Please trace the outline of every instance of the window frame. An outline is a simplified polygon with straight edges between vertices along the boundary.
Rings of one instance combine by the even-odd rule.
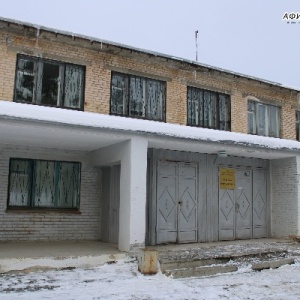
[[[248,99],[247,106],[247,133],[249,134],[268,137],[279,138],[281,137],[281,107],[272,104],[268,104],[252,99]],[[275,125],[271,123],[277,121],[276,128],[276,134],[272,134],[272,129]],[[260,119],[262,112],[264,115],[264,124],[260,124]],[[271,118],[272,111],[276,113],[275,118]],[[252,124],[252,128],[250,128],[250,115],[251,113]],[[252,107],[250,111],[250,106]]]
[[[23,103],[41,106],[52,107],[74,110],[82,111],[84,110],[85,94],[86,67],[87,66],[72,63],[59,61],[57,60],[39,57],[22,54],[17,54],[15,71],[14,88],[13,101],[17,103]],[[37,95],[41,93],[42,87],[41,83],[43,79],[42,73],[45,64],[55,65],[64,71],[59,70],[59,77],[62,77],[60,82],[61,84],[60,99],[58,105],[54,105],[43,103],[39,103],[42,99],[41,95]],[[18,76],[19,66],[18,66],[20,59],[31,61],[34,63],[33,70],[34,83],[33,84],[33,101],[18,100],[17,95],[17,82]],[[81,69],[82,75],[82,86],[80,90],[80,95],[79,104],[78,108],[65,106],[66,100],[66,88],[65,84],[66,80],[66,71],[67,67],[71,67]]]
[[[81,162],[67,161],[62,161],[39,159],[31,159],[14,157],[10,158],[9,165],[8,181],[7,200],[7,210],[22,210],[26,211],[30,210],[39,211],[79,211],[80,207],[81,187],[81,168],[82,170]],[[78,180],[77,185],[78,185],[77,190],[77,201],[76,206],[69,207],[63,206],[41,206],[35,205],[35,201],[34,196],[35,198],[34,190],[36,183],[36,174],[35,163],[39,162],[47,162],[54,163],[56,167],[59,163],[69,163],[76,164],[78,168],[78,172],[77,177]],[[11,180],[12,174],[13,174],[12,169],[12,165],[13,161],[25,161],[31,164],[29,177],[28,196],[27,205],[10,205]],[[58,203],[59,199],[57,192],[60,187],[61,183],[59,180],[56,180],[55,185],[55,202]],[[55,175],[53,176],[58,176],[58,171],[55,166]]]
[[[161,80],[148,77],[131,74],[115,71],[111,72],[110,97],[110,115],[120,116],[141,119],[156,121],[161,122],[166,122],[166,108],[167,90],[167,86],[166,81]],[[140,116],[135,115],[130,113],[130,109],[133,103],[131,103],[131,89],[130,87],[131,79],[135,79],[145,83],[145,90],[142,91],[147,96],[145,100],[146,102],[143,108],[144,115]],[[147,87],[152,82],[156,84],[161,84],[163,88],[162,102],[160,103],[161,109],[161,118],[153,118],[147,114],[148,111],[149,103]],[[117,104],[113,104],[113,88],[121,90],[123,94],[124,93],[123,98],[122,107],[123,105],[123,113],[113,112],[113,106]],[[113,86],[113,76],[118,76],[122,77],[126,79],[127,83],[124,88],[124,92],[121,87]],[[138,102],[136,98],[134,102]]]
[[[225,131],[231,131],[231,98],[229,94],[219,92],[197,87],[191,86],[187,86],[187,98],[186,102],[187,114],[187,120],[186,122],[187,126],[202,128],[206,128],[211,129]],[[197,99],[198,109],[199,114],[198,119],[198,124],[193,124],[188,121],[192,120],[192,116],[189,116],[189,92],[193,93],[193,91],[198,93],[202,93],[202,107],[199,107],[199,99]],[[221,107],[220,105],[221,101],[225,102],[224,106],[226,111],[224,116],[227,116],[227,120],[222,121],[220,117],[220,113]],[[207,97],[211,99],[212,97],[214,98],[213,105],[210,104],[205,100]],[[208,111],[209,119],[205,119],[205,109],[206,105],[208,107]],[[210,124],[212,120],[212,115],[216,115],[215,122],[215,126]],[[222,123],[224,123],[224,129],[220,128]],[[197,118],[194,116],[193,120]],[[221,97],[225,99],[221,100]]]

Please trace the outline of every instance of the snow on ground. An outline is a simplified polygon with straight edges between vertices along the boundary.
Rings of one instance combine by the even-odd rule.
[[[242,299],[300,299],[300,262],[290,266],[284,266],[278,269],[255,272],[249,268],[245,268],[237,272],[208,277],[180,279],[174,279],[167,277],[160,273],[152,276],[143,276],[137,270],[137,262],[126,258],[113,264],[107,264],[98,268],[50,271],[0,275],[0,300],[15,299],[37,300],[44,299],[84,300],[95,299],[168,299]]]

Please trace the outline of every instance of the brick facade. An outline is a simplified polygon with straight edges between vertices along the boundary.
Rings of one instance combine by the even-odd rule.
[[[85,153],[77,153],[68,151],[50,150],[42,148],[27,148],[8,146],[2,152],[0,158],[0,224],[1,228],[0,233],[0,241],[21,240],[63,240],[67,239],[78,240],[94,240],[100,238],[100,206],[101,184],[101,173],[100,169],[91,166]],[[46,211],[47,210],[33,211],[7,210],[7,193],[9,174],[9,157],[42,159],[70,161],[78,161],[82,163],[81,184],[80,211],[72,213],[68,212]]]
[[[21,35],[0,31],[0,39],[7,42],[0,44],[0,49],[2,56],[0,64],[0,99],[9,101],[13,100],[16,59],[17,53],[22,53],[30,55],[85,65],[86,69],[85,95],[84,110],[104,114],[109,114],[110,108],[110,92],[111,70],[117,69],[121,72],[137,72],[149,77],[166,79],[167,83],[166,112],[166,123],[186,125],[187,119],[187,86],[189,85],[226,93],[231,95],[231,131],[236,132],[247,133],[247,99],[252,97],[265,103],[281,107],[281,137],[287,139],[295,139],[295,124],[296,92],[269,84],[202,67],[198,67],[141,53],[121,49],[118,54],[112,54],[103,46],[94,50],[94,46],[85,41],[79,41],[51,33],[44,33],[38,38],[32,33],[25,32]]]

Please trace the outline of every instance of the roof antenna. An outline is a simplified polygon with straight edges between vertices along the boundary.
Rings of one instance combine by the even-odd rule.
[[[198,30],[196,30],[195,33],[195,37],[196,51],[196,60],[198,63]]]

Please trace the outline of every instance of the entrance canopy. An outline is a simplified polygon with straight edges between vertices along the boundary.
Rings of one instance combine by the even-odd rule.
[[[0,101],[0,140],[2,144],[44,147],[58,149],[85,151],[89,152],[128,140],[135,137],[145,138],[148,142],[148,148],[155,148],[204,153],[258,158],[267,159],[273,159],[296,156],[300,150],[300,143],[295,141],[237,133],[185,126],[145,120],[134,119],[116,116],[104,115],[96,113],[77,111],[4,101]]]

